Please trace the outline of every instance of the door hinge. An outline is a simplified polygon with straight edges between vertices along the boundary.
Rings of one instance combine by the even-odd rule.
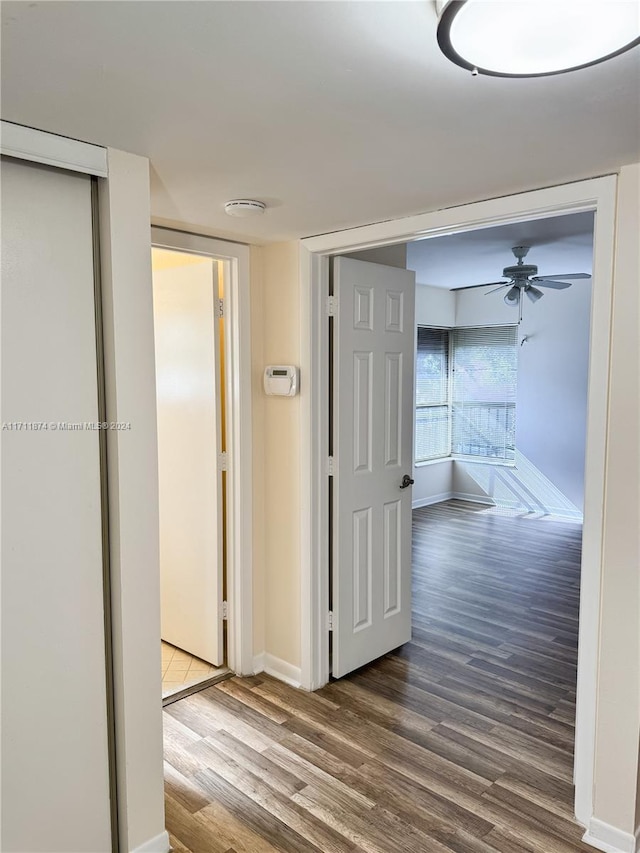
[[[224,316],[224,299],[219,297],[218,302],[218,316],[221,318],[225,317]]]
[[[227,451],[220,453],[218,458],[219,460],[219,467],[221,471],[228,471],[228,464]]]
[[[337,296],[327,296],[327,313],[330,318],[336,316],[338,308],[338,301]]]
[[[326,471],[327,475],[331,477],[335,475],[335,461],[333,456],[329,456],[327,459]]]
[[[222,602],[222,617],[223,621],[229,620],[228,619],[228,603],[226,600]]]
[[[333,631],[333,612],[329,610],[328,617],[328,631],[331,632]]]

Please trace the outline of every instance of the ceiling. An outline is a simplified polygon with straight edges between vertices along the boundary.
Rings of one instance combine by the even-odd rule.
[[[529,245],[530,251],[523,262],[538,265],[538,275],[557,275],[580,272],[592,274],[594,213],[585,213],[551,217],[527,222],[474,230],[452,235],[422,240],[407,244],[407,268],[416,271],[416,283],[449,289],[502,280],[503,267],[517,263],[511,250],[512,246]]]
[[[380,2],[243,2],[156,2],[152,0],[65,2],[2,2],[2,118],[150,157],[153,219],[160,224],[182,225],[201,232],[259,242],[306,236],[605,173],[640,158],[640,48],[601,65],[560,76],[526,80],[474,77],[446,60],[437,49],[435,4],[431,0]],[[239,220],[224,215],[223,202],[238,196],[265,201],[270,208],[262,218]]]

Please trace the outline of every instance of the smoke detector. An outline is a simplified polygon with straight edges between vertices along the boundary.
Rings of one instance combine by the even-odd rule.
[[[225,203],[224,207],[226,215],[243,218],[263,214],[266,209],[266,204],[259,201],[247,199],[234,199]]]

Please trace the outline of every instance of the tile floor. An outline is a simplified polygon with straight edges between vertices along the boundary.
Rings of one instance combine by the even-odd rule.
[[[163,698],[187,687],[212,677],[218,673],[224,671],[225,667],[216,667],[180,649],[162,641],[161,645],[162,651],[162,692]]]

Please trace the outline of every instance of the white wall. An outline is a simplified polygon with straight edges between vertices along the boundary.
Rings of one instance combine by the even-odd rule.
[[[446,459],[414,465],[413,477],[415,481],[412,494],[414,508],[445,500],[451,497],[453,464],[452,459]],[[455,294],[448,290],[422,284],[416,284],[416,305],[415,310],[416,326],[422,325],[440,327],[451,327],[455,325]]]
[[[638,789],[638,745],[640,737],[640,530],[640,293],[640,254],[638,243],[640,228],[640,164],[622,168],[619,182],[612,332],[611,377],[608,417],[609,437],[607,454],[604,529],[604,571],[602,594],[596,751],[595,818],[605,825],[623,829],[630,850],[640,817],[636,812]]]
[[[591,286],[590,281],[576,281],[570,288],[563,290],[545,289],[545,296],[533,305],[526,297],[518,339],[528,338],[518,350],[518,377],[516,435],[516,469],[498,471],[494,467],[455,461],[453,475],[453,491],[458,494],[482,496],[491,495],[500,505],[515,506],[579,518],[584,502],[584,465],[586,445],[587,396]],[[492,325],[517,322],[517,309],[504,304],[501,293],[486,295],[487,287],[459,291],[456,295],[456,326]]]
[[[407,268],[407,243],[401,243],[388,246],[384,246],[357,252],[350,253],[345,256],[358,260],[405,269]]]
[[[164,828],[164,796],[162,770],[162,711],[161,707],[159,545],[155,375],[149,203],[149,164],[147,159],[108,148],[109,179],[101,185],[100,214],[107,407],[110,421],[131,421],[132,430],[108,432],[109,468],[110,544],[112,580],[114,681],[116,713],[116,756],[121,852],[128,853],[145,845],[145,853],[165,853],[170,847]]]
[[[453,327],[456,323],[456,305],[455,294],[451,291],[441,288],[420,284],[416,285],[416,325],[422,325],[440,327]]]
[[[112,849],[109,795],[109,761],[105,655],[100,440],[98,430],[47,430],[2,430],[2,836],[0,847],[8,853],[47,851],[51,853],[106,853]],[[90,177],[23,161],[2,159],[2,422],[96,423],[98,417],[91,185]]]

